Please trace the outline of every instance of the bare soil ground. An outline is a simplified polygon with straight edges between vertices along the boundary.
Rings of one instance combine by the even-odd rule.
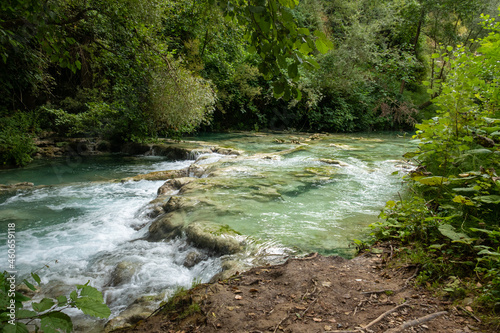
[[[436,298],[427,290],[414,288],[414,281],[418,268],[400,263],[389,267],[384,263],[387,255],[367,253],[351,260],[335,257],[325,257],[315,254],[302,258],[290,258],[282,265],[258,267],[223,281],[211,284],[203,284],[174,299],[148,319],[139,322],[128,332],[160,332],[177,333],[200,332],[235,332],[239,333],[280,332],[361,332],[365,333],[376,332],[394,333],[399,332],[439,332],[443,333],[488,332],[497,332],[497,329],[485,327],[469,307],[454,306],[451,302]]]

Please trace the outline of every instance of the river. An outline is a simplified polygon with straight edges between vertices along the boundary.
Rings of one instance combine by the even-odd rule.
[[[155,199],[158,188],[166,181],[111,181],[156,171],[184,169],[193,164],[195,160],[170,161],[160,156],[118,156],[70,157],[51,160],[38,160],[26,168],[0,171],[0,183],[34,182],[36,188],[0,195],[0,233],[5,240],[8,222],[16,224],[16,268],[22,277],[35,270],[42,278],[45,296],[53,296],[70,291],[73,285],[87,282],[103,291],[106,302],[112,311],[112,318],[117,316],[141,296],[150,295],[155,304],[171,295],[178,286],[189,287],[194,282],[206,282],[221,270],[226,260],[239,261],[242,267],[279,261],[286,255],[313,252],[351,256],[354,252],[350,245],[353,239],[366,237],[369,223],[374,222],[385,202],[396,197],[401,187],[402,154],[415,144],[395,133],[315,136],[291,134],[234,133],[191,138],[206,145],[215,145],[241,150],[240,155],[203,154],[196,156],[196,165],[204,171],[197,175],[205,183],[197,183],[181,195],[202,202],[182,216],[186,224],[203,221],[221,225],[239,234],[247,246],[237,253],[222,255],[196,248],[182,236],[154,242],[147,238],[152,220],[148,203]],[[2,242],[0,252],[5,254],[1,270],[7,269],[7,246]],[[186,260],[195,251],[200,258],[187,266]],[[117,270],[125,270],[124,276],[117,277]]]

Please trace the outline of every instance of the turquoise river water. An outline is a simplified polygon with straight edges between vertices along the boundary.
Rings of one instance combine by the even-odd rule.
[[[216,172],[216,186],[203,187],[189,192],[188,196],[209,199],[212,204],[203,206],[186,216],[186,223],[205,220],[227,226],[258,244],[258,251],[246,252],[233,257],[249,266],[277,260],[287,254],[302,254],[315,251],[325,254],[352,255],[351,240],[366,236],[368,225],[374,221],[387,200],[394,199],[401,188],[401,176],[405,169],[401,155],[415,144],[395,133],[383,134],[326,135],[309,141],[307,134],[293,134],[232,133],[191,138],[207,145],[211,144],[242,150],[240,157],[209,154],[194,156],[192,160],[172,161],[159,156],[127,156],[70,157],[52,160],[38,160],[26,168],[0,171],[0,184],[27,182],[47,186],[0,195],[0,235],[5,239],[8,223],[16,223],[16,267],[21,277],[36,270],[46,284],[45,295],[57,295],[73,285],[88,282],[102,291],[114,317],[143,295],[160,295],[165,299],[179,286],[189,287],[193,281],[207,281],[221,270],[224,257],[209,255],[193,265],[182,264],[193,248],[182,237],[167,241],[151,242],[145,239],[152,220],[148,215],[148,203],[156,197],[157,190],[165,181],[135,181],[117,182],[113,180],[156,171],[182,169],[195,163]],[[109,283],[119,264],[134,265],[126,279],[119,283]],[[1,242],[0,253],[4,253],[0,269],[7,269],[7,245]],[[339,166],[331,160],[343,162]],[[295,139],[305,144],[296,145]]]

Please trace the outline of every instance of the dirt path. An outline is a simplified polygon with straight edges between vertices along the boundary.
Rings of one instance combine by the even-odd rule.
[[[171,333],[204,332],[234,332],[238,333],[281,332],[365,332],[383,332],[387,333],[406,332],[438,332],[442,333],[479,332],[495,332],[482,326],[472,314],[467,314],[467,310],[436,298],[424,289],[413,289],[413,281],[418,268],[411,266],[402,266],[390,269],[385,267],[382,254],[366,254],[351,260],[335,257],[325,257],[314,254],[309,257],[290,259],[282,265],[253,268],[249,271],[217,283],[201,285],[176,298],[153,316],[137,324],[130,332],[167,332]],[[400,327],[404,324],[408,325],[405,330]],[[419,318],[421,322],[410,322]]]

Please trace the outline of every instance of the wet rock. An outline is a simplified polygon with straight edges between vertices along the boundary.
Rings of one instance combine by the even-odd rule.
[[[142,304],[132,304],[118,316],[112,319],[105,325],[104,332],[111,332],[116,330],[123,329],[131,327],[140,321],[150,316],[154,310]]]
[[[306,172],[317,176],[330,177],[336,174],[337,174],[338,170],[337,168],[330,166],[323,166],[321,167],[311,167],[305,168]]]
[[[281,197],[281,195],[276,188],[268,186],[258,186],[257,190],[250,191],[250,193],[245,195],[240,196],[244,198],[261,202],[268,202],[272,200],[274,200]]]
[[[248,168],[249,167],[240,166],[234,165],[236,166],[232,166],[223,168],[219,168],[213,171],[208,174],[208,177],[212,178],[217,177],[224,177],[233,176],[239,174],[247,174],[247,175],[252,173],[252,169]]]
[[[221,255],[228,254],[233,254],[242,250],[242,238],[238,233],[227,226],[222,225],[210,222],[201,221],[197,222],[194,222],[190,224],[184,229],[189,242],[193,244],[194,246],[209,250]]]
[[[196,178],[188,177],[182,177],[178,178],[173,178],[168,180],[158,189],[157,193],[158,195],[171,194],[176,191],[178,190],[186,184],[187,184],[191,182]]]
[[[212,152],[215,152],[224,155],[240,155],[244,152],[243,151],[234,149],[232,148],[216,147],[212,147]]]
[[[187,171],[187,176],[191,177],[195,177],[200,178],[207,172],[207,167],[205,166],[201,166],[194,163],[190,165]]]
[[[183,213],[179,212],[171,212],[160,216],[153,221],[149,228],[149,233],[147,237],[147,241],[155,241],[168,240],[182,235],[182,229],[185,223],[185,219]]]
[[[342,144],[331,144],[328,146],[333,147],[343,150],[360,150],[359,148],[355,148],[348,145]]]
[[[192,209],[196,205],[200,202],[198,199],[190,197],[182,196],[171,196],[170,198],[163,207],[164,211],[168,213],[168,212],[179,211],[179,210],[188,211]]]
[[[130,282],[133,276],[136,272],[139,266],[139,263],[126,261],[122,261],[116,266],[111,275],[111,278],[107,285],[112,287],[121,285]]]
[[[191,155],[191,149],[182,147],[178,147],[169,145],[160,144],[158,145],[153,145],[147,155],[160,156],[164,156],[170,158],[168,159],[181,160],[188,159]]]
[[[176,170],[162,171],[152,172],[147,174],[143,174],[131,177],[124,178],[120,181],[124,182],[129,181],[152,180],[166,180],[174,178],[185,177],[187,176],[187,169],[179,169],[181,170]]]
[[[218,281],[227,279],[232,276],[239,272],[242,272],[249,268],[242,263],[242,261],[236,260],[230,260],[230,259],[224,261],[221,266],[222,270],[222,271],[213,276],[209,282],[210,283],[214,283]]]
[[[22,183],[18,183],[9,185],[0,184],[0,193],[4,193],[11,192],[19,190],[23,190],[32,189],[34,188],[34,183],[28,182],[20,182]]]
[[[346,163],[338,160],[333,159],[329,159],[323,158],[319,160],[321,161],[321,162],[333,165],[337,165],[345,167],[350,165]]]
[[[207,255],[200,252],[196,250],[192,250],[194,251],[190,251],[184,260],[183,265],[185,267],[190,268],[194,266],[202,261],[207,259],[208,257]]]
[[[142,296],[137,299],[116,317],[112,319],[105,325],[104,332],[112,332],[112,331],[130,327],[134,325],[138,322],[150,316],[153,311],[155,311],[158,306],[158,303],[165,299],[165,293],[159,293],[161,294],[150,296]]]

